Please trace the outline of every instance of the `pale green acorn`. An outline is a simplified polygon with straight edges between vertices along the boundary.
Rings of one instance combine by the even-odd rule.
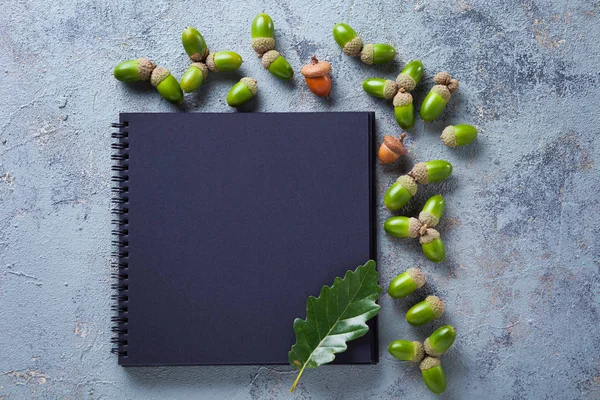
[[[200,32],[196,29],[192,27],[187,27],[183,32],[181,37],[183,46],[186,52],[191,59],[195,62],[202,62],[207,56],[209,52],[208,48],[204,39]]]
[[[443,242],[438,231],[432,228],[427,228],[423,234],[419,238],[422,247],[422,251],[427,258],[431,261],[437,263],[442,262],[445,258],[445,247]]]
[[[146,81],[150,79],[152,72],[156,67],[156,64],[146,58],[137,58],[139,59],[123,61],[116,66],[113,72],[114,77],[118,80],[124,82],[129,82]]]
[[[407,296],[425,284],[426,280],[425,274],[419,268],[409,268],[403,273],[395,277],[390,283],[388,287],[388,294],[394,298],[402,298]]]
[[[395,340],[390,343],[388,347],[389,353],[396,358],[402,361],[418,362],[422,360],[424,356],[424,351],[423,346],[420,342],[416,341],[399,340]]]
[[[269,71],[272,75],[280,79],[285,80],[289,80],[293,78],[294,72],[287,60],[276,50],[270,50],[263,54],[262,61],[263,67]]]
[[[361,51],[360,56],[362,62],[368,65],[375,64],[382,64],[393,60],[396,54],[396,50],[392,46],[385,44],[367,44],[363,46]]]
[[[452,126],[452,125],[445,128],[442,133],[441,138],[442,142],[447,146],[453,148],[460,146],[466,145],[472,143],[476,138],[478,134],[477,129],[471,125],[465,124],[460,124]]]
[[[191,64],[191,65],[181,78],[180,85],[183,91],[187,93],[190,93],[198,89],[198,88],[203,82],[206,78],[208,74],[208,69],[204,63],[196,62]]]
[[[420,162],[415,165],[408,175],[415,179],[416,183],[425,184],[438,182],[445,179],[451,175],[453,169],[451,164],[444,160],[433,160],[426,162]]]
[[[344,23],[339,23],[334,26],[333,31],[333,36],[338,45],[342,48],[344,53],[347,55],[355,57],[360,55],[363,47],[363,43],[362,40],[350,26]]]
[[[240,55],[232,51],[219,51],[214,53],[209,53],[206,59],[206,64],[208,68],[211,72],[221,72],[232,71],[237,69],[241,66],[243,61]]]
[[[447,384],[446,376],[442,367],[439,359],[431,357],[427,357],[421,362],[420,367],[424,381],[429,390],[436,394],[441,394],[446,390]]]
[[[227,102],[229,106],[234,107],[238,107],[244,104],[250,100],[256,95],[258,88],[256,79],[249,77],[244,77],[237,83],[231,88],[227,96]]]
[[[177,104],[183,102],[183,92],[177,80],[173,76],[168,69],[161,67],[157,67],[152,71],[151,78],[151,84],[156,87],[161,96],[169,102]]]
[[[442,195],[435,195],[428,199],[419,215],[419,220],[423,225],[427,225],[427,227],[435,227],[438,223],[445,210],[445,201]]]
[[[439,357],[451,347],[454,342],[456,337],[456,333],[453,327],[449,325],[446,325],[439,328],[430,335],[425,341],[423,345],[425,352],[429,355],[433,357]]]
[[[252,47],[260,58],[265,53],[275,48],[274,29],[274,25],[270,16],[265,13],[259,13],[254,19],[251,26]]]
[[[421,106],[420,113],[421,119],[428,122],[432,121],[440,115],[453,94],[458,90],[459,86],[458,80],[451,78],[450,74],[446,72],[440,72],[434,76],[434,83],[436,83],[425,98]]]
[[[425,300],[415,305],[408,310],[406,314],[406,319],[409,324],[416,326],[423,325],[435,319],[439,319],[443,314],[445,310],[445,306],[442,300],[436,296],[427,296]]]
[[[384,196],[384,203],[388,209],[393,211],[401,208],[408,203],[408,201],[417,193],[417,185],[414,178],[408,175],[401,176],[389,187]]]

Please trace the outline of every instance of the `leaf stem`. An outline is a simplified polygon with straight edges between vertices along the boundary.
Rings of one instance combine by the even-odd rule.
[[[294,392],[299,381],[306,367],[306,362],[302,367],[293,384],[289,391],[292,392]]]

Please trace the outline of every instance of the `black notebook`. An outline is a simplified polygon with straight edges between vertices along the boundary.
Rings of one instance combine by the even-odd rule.
[[[114,133],[115,244],[118,250],[118,276],[114,342],[119,364],[124,366],[242,364],[288,364],[288,353],[295,341],[293,320],[306,317],[306,301],[309,295],[318,296],[323,285],[331,285],[335,278],[375,257],[374,220],[374,184],[373,113],[355,113],[234,113],[226,114],[192,113],[155,114],[139,113],[121,114]],[[337,363],[377,363],[377,324],[372,319],[368,335],[349,343],[347,351],[335,357]]]

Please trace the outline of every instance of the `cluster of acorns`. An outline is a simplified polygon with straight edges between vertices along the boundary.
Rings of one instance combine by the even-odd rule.
[[[451,347],[456,337],[456,333],[453,327],[449,325],[445,325],[433,332],[422,344],[418,341],[398,340],[392,341],[388,347],[389,353],[396,358],[403,361],[420,362],[420,367],[425,384],[433,393],[440,394],[446,390],[447,383],[445,374],[440,362],[439,357]],[[409,309],[406,314],[406,319],[409,324],[417,326],[423,325],[435,319],[440,319],[446,309],[442,300],[436,296],[427,296],[425,300],[418,303]],[[424,273],[418,268],[410,268],[393,279],[388,286],[388,294],[394,298],[404,298],[425,284],[426,278]]]
[[[423,74],[423,64],[418,60],[413,60],[407,64],[395,81],[378,78],[369,78],[363,81],[363,89],[372,96],[385,99],[393,99],[394,112],[396,121],[402,129],[411,129],[415,123],[415,114],[412,95],[410,93],[416,86]],[[433,121],[442,113],[452,94],[458,90],[458,81],[454,79],[446,72],[440,72],[434,76],[434,85],[424,100],[420,110],[421,119],[427,122]],[[472,125],[460,124],[455,126],[448,126],[441,135],[442,142],[449,147],[463,146],[474,141],[477,136],[477,131]],[[380,161],[385,164],[393,162],[404,153],[394,153],[385,158],[380,157]],[[398,138],[389,137],[388,142],[398,143]]]
[[[360,56],[362,62],[369,65],[374,64],[382,64],[393,60],[396,54],[396,50],[391,46],[387,44],[363,44],[363,41],[350,26],[344,23],[337,23],[333,29],[333,36],[338,45],[342,48],[344,53],[349,56],[354,57]]]
[[[416,121],[412,92],[423,77],[424,68],[420,59],[408,62],[394,81],[380,78],[369,78],[363,81],[362,86],[365,92],[375,97],[393,100],[395,118],[399,126],[406,130],[414,127]],[[419,238],[426,258],[434,262],[442,262],[445,257],[445,248],[438,232],[434,228],[444,208],[443,199],[440,195],[432,197],[426,204],[424,211],[429,207],[440,212],[434,225],[431,220],[425,221],[416,218],[394,217],[387,220],[384,227],[391,236]],[[400,176],[387,190],[384,197],[384,204],[392,211],[402,209],[417,192],[418,184],[426,184],[442,181],[452,174],[452,165],[443,159],[417,163],[408,174]],[[351,27],[343,23],[337,23],[333,29],[333,37],[345,54],[352,56],[360,56],[362,61],[368,64],[379,64],[392,61],[397,53],[392,46],[382,44],[370,45],[363,45],[362,40]],[[439,72],[434,77],[434,84],[421,106],[420,115],[423,120],[429,122],[435,120],[443,111],[451,97],[459,88],[459,82],[446,72]],[[461,146],[473,142],[477,136],[477,131],[472,125],[460,124],[447,126],[441,134],[442,142],[449,147]],[[398,138],[386,134],[378,152],[378,158],[382,164],[389,164],[394,162],[407,152],[402,140],[408,135],[404,131]]]
[[[179,83],[166,67],[156,67],[155,63],[145,58],[125,61],[116,66],[113,73],[116,79],[125,82],[150,81],[164,99],[177,105],[183,101],[184,93],[191,93],[197,90],[206,79],[209,72],[223,72],[236,70],[242,65],[243,59],[238,53],[231,51],[210,52],[203,37],[199,31],[191,26],[183,31],[181,38],[183,46],[192,63],[182,76]],[[227,96],[227,101],[230,106],[235,107],[245,103],[257,93],[256,79],[245,77],[232,87]]]
[[[384,228],[387,233],[392,236],[402,238],[419,238],[423,253],[431,262],[440,262],[444,260],[445,256],[445,247],[439,233],[435,228],[438,224],[441,217],[445,209],[445,203],[444,198],[440,195],[435,195],[428,199],[419,215],[418,219],[413,217],[397,216],[392,217],[386,220],[384,224]]]
[[[289,63],[275,48],[274,29],[274,25],[270,16],[262,12],[254,18],[251,29],[252,39],[252,46],[255,51],[262,60],[263,67],[276,77],[283,80],[288,80],[292,78],[294,73]],[[315,95],[322,97],[327,97],[331,90],[331,81],[330,76],[331,66],[329,62],[319,60],[313,55],[310,63],[303,66],[301,72],[304,77],[308,87]]]
[[[231,51],[210,52],[202,35],[198,30],[192,27],[187,27],[184,31],[181,38],[184,49],[189,56],[192,62],[179,81],[165,67],[157,67],[155,63],[146,58],[141,58],[122,62],[116,66],[113,73],[115,78],[124,82],[150,81],[166,101],[177,104],[183,101],[184,93],[191,93],[197,90],[206,79],[209,72],[223,72],[236,70],[242,65],[243,59],[238,53]],[[261,13],[256,16],[251,25],[252,47],[262,60],[262,65],[274,76],[283,80],[289,80],[293,78],[294,72],[288,61],[275,49],[274,26],[271,16]],[[314,55],[310,63],[303,66],[301,71],[304,76],[309,89],[318,96],[327,97],[331,90],[331,82],[329,74],[332,66],[327,62],[318,60]],[[256,95],[258,88],[256,79],[249,77],[244,77],[229,90],[227,97],[227,103],[233,107],[238,107],[246,103]]]

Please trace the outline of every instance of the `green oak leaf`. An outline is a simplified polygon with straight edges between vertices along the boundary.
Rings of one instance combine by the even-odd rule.
[[[296,337],[296,342],[288,354],[289,363],[300,371],[290,390],[293,392],[305,368],[314,368],[335,360],[335,354],[347,351],[347,341],[356,339],[366,334],[369,328],[365,322],[379,313],[380,306],[375,302],[383,290],[378,284],[379,275],[375,269],[376,263],[370,259],[365,265],[360,266],[354,271],[347,271],[344,278],[335,278],[334,283],[331,287],[323,286],[319,297],[310,296],[307,301],[306,312],[306,320],[296,318],[293,326]]]

